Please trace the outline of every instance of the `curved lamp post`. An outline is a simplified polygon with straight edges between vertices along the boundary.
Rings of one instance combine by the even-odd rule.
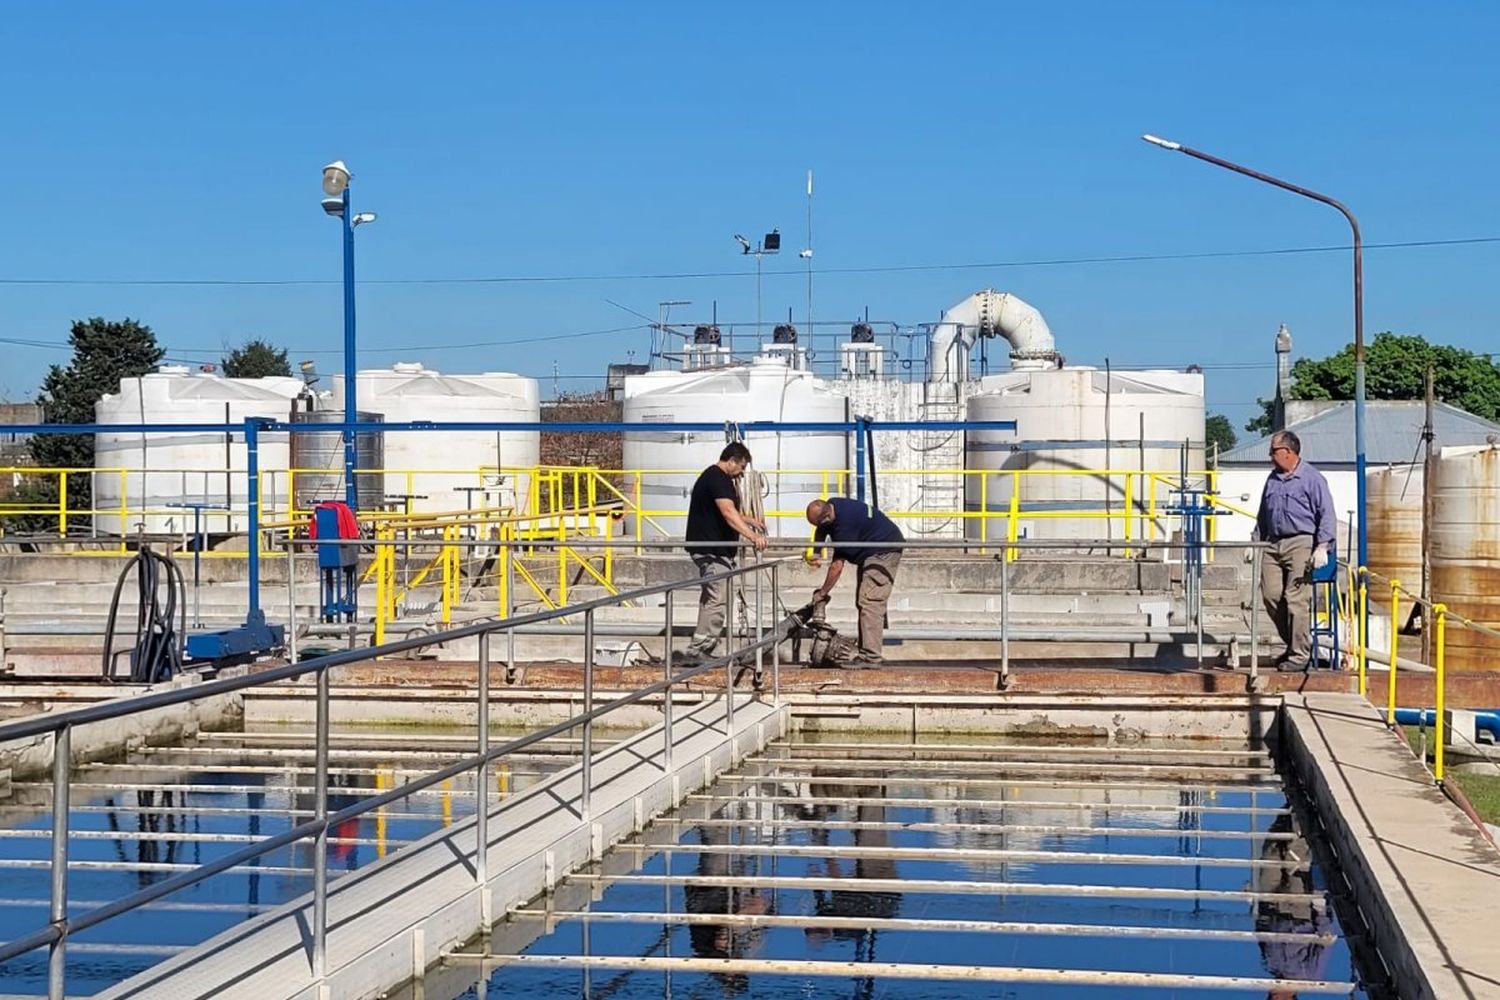
[[[1362,290],[1362,237],[1357,219],[1345,205],[1331,197],[1179,143],[1148,134],[1141,136],[1143,140],[1162,149],[1186,155],[1330,206],[1339,212],[1350,225],[1353,239],[1354,362],[1355,370],[1354,403],[1357,488],[1357,565],[1363,567],[1368,563],[1367,502],[1365,431],[1365,383],[1366,359],[1363,329]]]

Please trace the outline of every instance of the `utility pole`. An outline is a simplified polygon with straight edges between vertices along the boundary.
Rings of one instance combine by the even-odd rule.
[[[1431,530],[1434,514],[1435,487],[1434,426],[1435,395],[1434,386],[1434,367],[1429,363],[1425,375],[1425,416],[1422,434],[1424,446],[1421,551],[1422,645],[1423,663],[1431,663],[1432,643],[1432,618],[1429,605],[1431,598]]]

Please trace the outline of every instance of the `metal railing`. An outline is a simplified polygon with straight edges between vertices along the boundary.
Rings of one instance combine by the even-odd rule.
[[[556,610],[480,622],[438,633],[292,663],[255,673],[0,724],[0,743],[53,735],[50,905],[48,923],[28,935],[0,944],[0,963],[40,947],[49,947],[48,998],[65,998],[67,942],[80,932],[294,843],[311,839],[314,849],[310,962],[316,979],[327,976],[327,853],[329,829],[468,772],[475,771],[476,853],[472,863],[477,885],[485,885],[489,811],[487,771],[492,761],[581,727],[581,824],[589,823],[592,792],[593,722],[616,710],[662,695],[665,770],[672,768],[672,688],[709,672],[724,672],[726,739],[733,740],[736,667],[753,654],[757,687],[763,680],[765,652],[770,651],[770,690],[774,705],[780,701],[780,641],[787,623],[764,620],[759,611],[767,576],[773,608],[779,605],[780,561],[751,562],[710,576],[657,585]],[[72,733],[76,728],[309,676],[316,681],[315,764],[315,811],[313,819],[73,917],[67,913]],[[328,812],[331,669],[467,638],[477,638],[476,751],[470,756],[332,813]],[[490,639],[524,626],[551,621],[566,615],[584,616],[583,711],[565,720],[493,747],[489,742]],[[663,595],[666,643],[662,680],[600,704],[595,703],[594,613],[622,601]],[[674,593],[703,583],[754,576],[758,610],[749,641],[735,649],[734,616],[726,614],[725,654],[683,670],[672,669]]]

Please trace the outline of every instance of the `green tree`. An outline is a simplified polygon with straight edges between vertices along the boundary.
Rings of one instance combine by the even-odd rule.
[[[266,341],[259,338],[252,338],[229,352],[220,362],[225,376],[235,378],[253,378],[277,376],[292,376],[292,371],[286,348],[278,349]]]
[[[1217,452],[1221,453],[1231,449],[1237,444],[1237,436],[1228,417],[1222,414],[1211,414],[1206,418],[1205,433],[1205,442],[1211,453]]]
[[[1436,397],[1487,420],[1500,420],[1500,367],[1493,359],[1462,348],[1433,344],[1420,336],[1380,332],[1367,346],[1366,398],[1406,400],[1423,398],[1425,371],[1430,364],[1433,368]],[[1344,400],[1353,399],[1354,369],[1352,344],[1335,354],[1321,359],[1302,358],[1292,364],[1291,400]],[[1268,433],[1271,429],[1272,402],[1261,398],[1263,413],[1245,425],[1250,432]]]
[[[43,380],[38,399],[45,424],[94,424],[96,403],[108,392],[117,392],[121,381],[148,373],[160,363],[163,354],[150,327],[130,319],[115,321],[95,317],[73,323],[69,338],[74,354],[67,366],[52,366]],[[38,467],[91,469],[94,462],[94,437],[88,434],[34,435],[30,451]],[[41,475],[18,488],[17,497],[41,507],[58,502],[58,476]],[[92,506],[91,478],[87,473],[67,474],[67,506],[74,511]],[[57,530],[56,518],[34,515],[19,519],[22,531],[49,532]],[[87,522],[81,517],[69,523]]]

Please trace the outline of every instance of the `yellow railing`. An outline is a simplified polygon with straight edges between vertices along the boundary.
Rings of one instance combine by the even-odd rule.
[[[1397,724],[1397,675],[1400,650],[1400,615],[1403,596],[1413,606],[1425,608],[1432,623],[1431,665],[1434,673],[1434,729],[1433,776],[1441,783],[1445,776],[1447,690],[1448,630],[1452,626],[1500,641],[1500,631],[1485,624],[1455,613],[1442,601],[1426,600],[1403,587],[1399,579],[1388,579],[1360,566],[1350,573],[1358,581],[1357,614],[1358,625],[1357,663],[1360,670],[1360,693],[1366,693],[1365,677],[1368,652],[1365,622],[1368,616],[1369,581],[1372,577],[1383,581],[1388,589],[1390,614],[1389,657],[1386,697],[1386,721],[1393,729]]]
[[[366,525],[430,522],[435,518],[493,520],[508,514],[533,517],[517,527],[516,541],[559,541],[568,534],[613,535],[627,516],[636,542],[672,537],[663,520],[685,516],[687,507],[649,504],[646,483],[671,477],[686,487],[701,469],[609,469],[593,467],[486,467],[467,469],[358,469],[357,477],[377,476],[402,491],[381,510],[359,512]],[[1027,524],[1077,522],[1095,525],[1094,536],[1153,541],[1172,529],[1166,505],[1180,478],[1176,471],[1089,469],[985,469],[880,469],[879,481],[887,491],[919,495],[921,487],[943,479],[965,499],[948,509],[903,509],[888,503],[886,514],[923,532],[933,522],[959,522],[983,549],[991,542],[1017,542]],[[246,524],[245,473],[221,470],[162,470],[0,467],[0,482],[49,481],[56,499],[43,504],[0,499],[0,536],[13,532],[19,518],[41,519],[62,538],[77,539],[82,521],[94,541],[93,554],[124,553],[140,525],[148,535],[192,536],[193,511],[169,504],[229,498],[231,509],[202,510],[203,531],[215,534],[242,534]],[[259,480],[262,525],[277,526],[304,521],[312,512],[298,504],[298,483],[308,476],[338,478],[336,469],[262,469]],[[762,472],[774,491],[787,478],[797,479],[796,493],[807,493],[812,482],[823,496],[847,495],[854,481],[852,469],[789,469]],[[773,534],[796,537],[807,531],[802,508],[765,511]],[[1190,472],[1190,479],[1204,488],[1207,505],[1229,517],[1253,516],[1216,495],[1216,472]],[[69,477],[92,476],[96,502],[75,507],[70,501]],[[143,496],[163,497],[169,485],[183,483],[180,499],[144,501]],[[205,556],[236,559],[244,553],[211,551]],[[1216,517],[1205,528],[1210,542],[1218,536]],[[1029,497],[1060,497],[1047,508]]]

